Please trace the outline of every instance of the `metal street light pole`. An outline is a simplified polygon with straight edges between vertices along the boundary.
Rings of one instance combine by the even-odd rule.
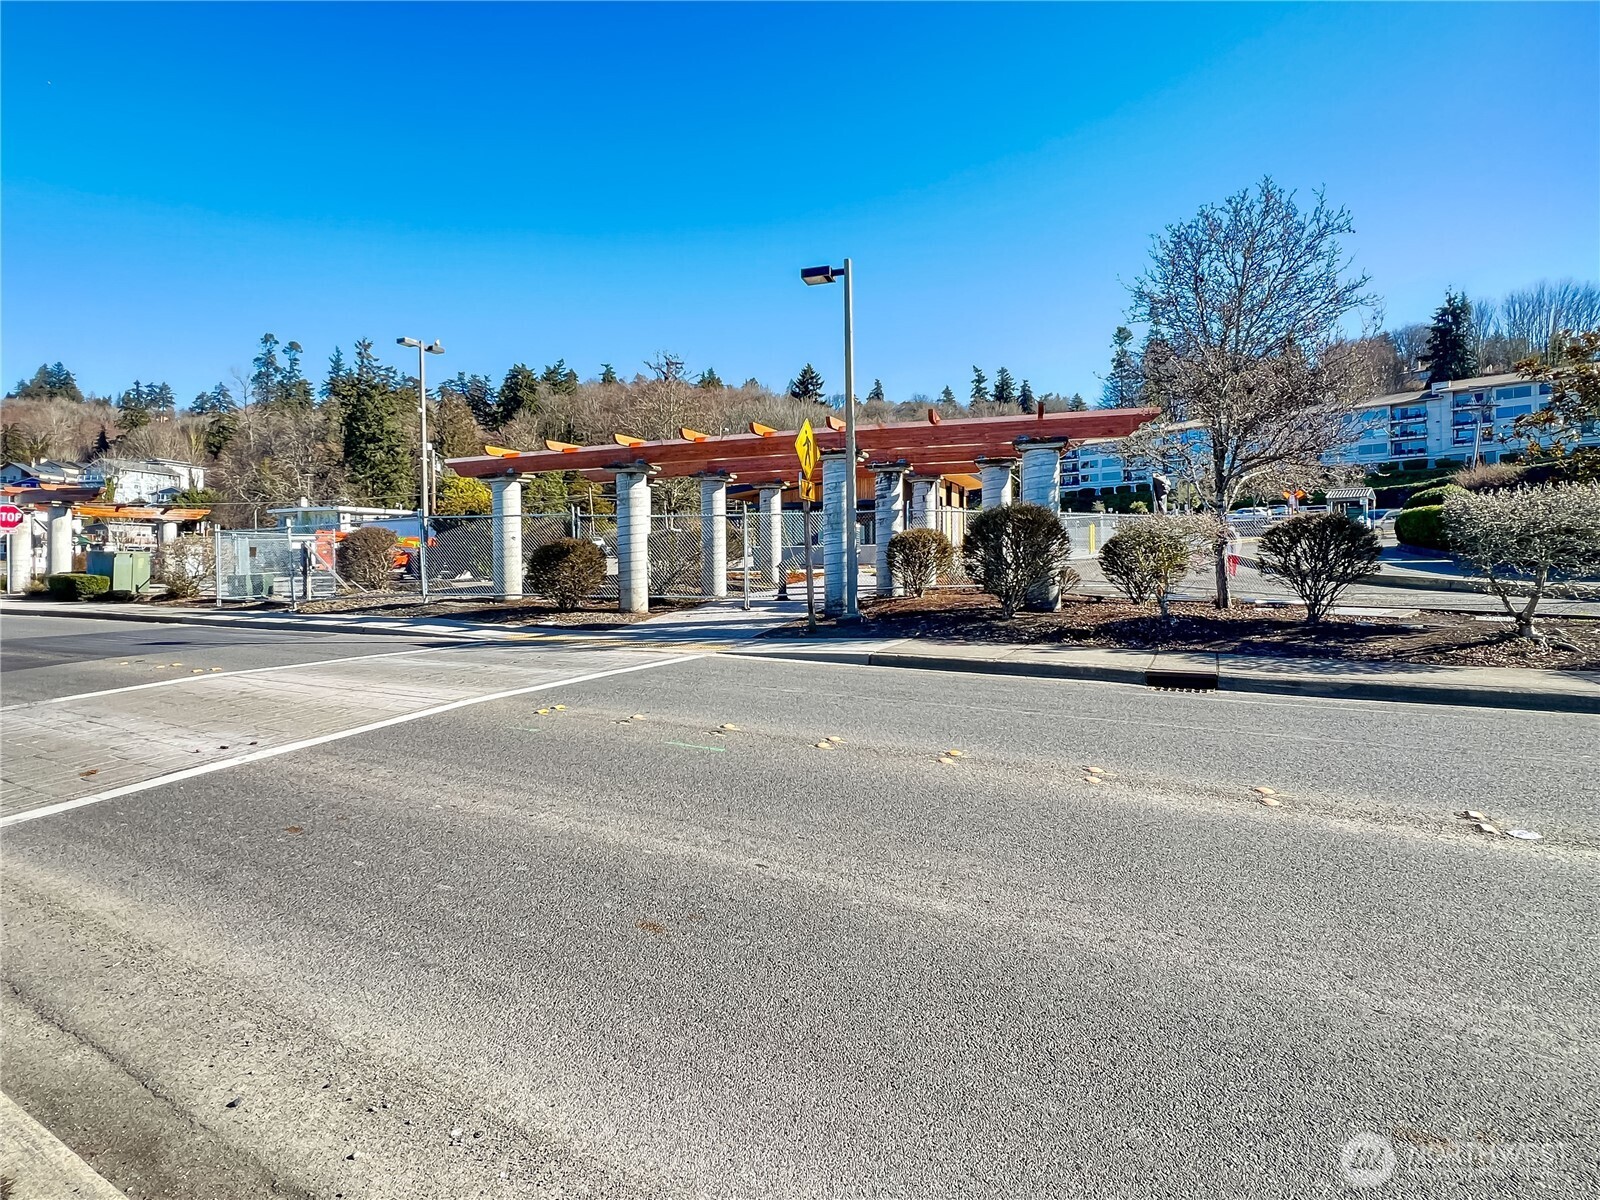
[[[856,409],[854,389],[853,338],[853,275],[852,260],[847,257],[844,261],[844,334],[846,480],[845,489],[846,570],[843,619],[849,621],[859,619],[858,598],[859,575],[857,469]]]
[[[427,431],[426,409],[425,354],[443,354],[444,348],[437,339],[430,346],[419,339],[399,337],[396,344],[417,348],[419,361],[418,380],[421,460],[419,500],[419,535],[418,560],[421,600],[426,603],[428,598],[427,556],[429,501],[432,468],[431,451]]]
[[[845,453],[846,463],[844,516],[845,550],[845,571],[842,620],[851,621],[859,619],[858,594],[859,556],[857,534],[857,464],[856,409],[854,389],[853,334],[853,264],[849,257],[838,270],[829,266],[801,269],[802,280],[809,286],[834,282],[842,276],[844,284]]]

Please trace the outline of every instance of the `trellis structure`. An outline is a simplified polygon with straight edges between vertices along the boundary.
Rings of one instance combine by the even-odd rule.
[[[541,450],[489,449],[485,455],[451,459],[448,464],[459,475],[484,479],[493,494],[495,587],[501,595],[522,595],[522,558],[517,531],[523,477],[546,472],[575,472],[593,481],[614,483],[617,495],[619,601],[625,611],[647,611],[650,586],[648,542],[651,523],[649,482],[653,478],[691,477],[700,480],[706,578],[716,596],[726,577],[725,522],[728,485],[734,481],[757,492],[757,560],[764,575],[775,578],[781,556],[781,512],[786,493],[797,485],[801,473],[794,446],[796,433],[752,424],[746,434],[712,435],[684,427],[674,439],[648,441],[619,432],[607,445],[579,446],[549,440]],[[950,476],[977,476],[985,508],[1011,503],[1013,467],[1020,466],[1022,500],[1059,507],[1061,452],[1086,441],[1123,437],[1158,414],[1155,409],[1119,409],[943,420],[930,410],[927,421],[862,425],[856,428],[858,491],[875,496],[879,591],[893,594],[886,549],[891,536],[905,527],[905,495],[910,488],[910,525],[937,528],[941,481]],[[825,610],[834,614],[844,609],[845,511],[844,423],[830,415],[816,435],[823,463],[822,528]]]

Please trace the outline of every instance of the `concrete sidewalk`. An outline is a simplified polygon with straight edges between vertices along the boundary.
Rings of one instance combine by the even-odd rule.
[[[9,1181],[12,1189],[5,1193],[15,1200],[125,1200],[124,1194],[107,1182],[81,1158],[6,1096],[0,1093],[0,1179]]]
[[[1600,673],[1510,668],[1482,668],[1375,663],[1182,651],[1147,651],[1046,646],[978,645],[929,639],[794,639],[771,639],[732,649],[728,653],[770,659],[1114,682],[1154,687],[1282,694],[1331,698],[1457,705],[1600,714]]]

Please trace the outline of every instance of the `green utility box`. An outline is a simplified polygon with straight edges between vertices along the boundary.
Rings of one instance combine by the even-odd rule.
[[[147,589],[151,579],[151,554],[147,552],[119,551],[101,551],[89,551],[86,556],[85,573],[109,578],[111,592],[139,593]]]

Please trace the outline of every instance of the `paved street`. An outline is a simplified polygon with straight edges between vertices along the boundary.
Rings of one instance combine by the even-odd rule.
[[[1379,1196],[1582,1196],[1600,1189],[1596,1133],[1600,723],[1588,716],[1141,690],[1129,686],[739,659],[668,644],[442,645],[6,616],[4,623],[5,1092],[130,1196],[205,1197],[959,1197],[1348,1195],[1340,1149],[1364,1132],[1390,1138],[1397,1161]],[[1544,839],[1487,839],[1453,814],[1470,806]]]

